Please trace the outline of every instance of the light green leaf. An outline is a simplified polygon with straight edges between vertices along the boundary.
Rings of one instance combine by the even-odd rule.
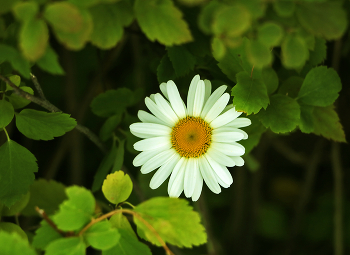
[[[255,115],[251,115],[250,114],[249,119],[251,119],[252,124],[249,126],[243,128],[245,132],[247,132],[249,139],[239,141],[239,143],[245,147],[245,157],[249,154],[252,149],[257,146],[260,140],[261,136],[266,130],[266,129]]]
[[[16,18],[21,21],[27,22],[33,19],[37,14],[39,10],[39,6],[36,2],[32,1],[27,1],[29,2],[22,2],[18,3],[14,6],[12,10]]]
[[[64,73],[64,71],[60,65],[58,60],[58,56],[54,50],[49,46],[48,46],[44,54],[36,63],[41,69],[50,73],[53,74],[63,75]]]
[[[109,117],[116,114],[120,114],[124,111],[126,107],[131,106],[134,102],[134,98],[133,93],[130,89],[126,88],[120,88],[116,90],[109,90],[101,94],[94,98],[90,106],[91,106],[92,112],[96,115],[102,117]]]
[[[150,224],[164,241],[173,245],[190,248],[194,245],[198,245],[206,243],[207,237],[204,227],[200,223],[200,217],[198,213],[194,211],[192,207],[188,205],[188,201],[183,199],[164,197],[157,197],[146,201],[136,206],[134,210],[145,220]],[[142,231],[146,238],[152,243],[158,246],[161,245],[158,240],[145,224],[136,217],[134,217],[134,221],[139,231]]]
[[[262,43],[269,47],[274,46],[276,46],[280,44],[282,37],[283,39],[284,32],[281,26],[275,23],[271,22],[266,22],[259,26],[258,29],[258,40]]]
[[[201,30],[206,34],[211,34],[212,30],[213,19],[216,12],[224,6],[219,2],[217,1],[211,1],[207,3],[209,4],[204,5],[198,17],[198,25]]]
[[[81,229],[84,225],[91,221],[94,212],[95,206],[95,200],[91,192],[85,188],[76,186],[71,186],[73,187],[66,188],[66,192],[68,199],[61,204],[59,208],[59,212],[55,214],[52,218],[58,228],[64,231],[72,231]]]
[[[233,103],[237,111],[242,111],[248,114],[254,113],[258,113],[261,108],[267,109],[266,108],[269,103],[269,98],[267,94],[267,91],[266,87],[262,81],[258,79],[251,78],[247,72],[241,72],[236,75],[237,79],[237,83],[232,89],[232,96],[234,96]]]
[[[117,150],[115,159],[113,167],[111,172],[113,173],[120,170],[122,167],[124,160],[124,154],[125,148],[124,150],[125,144],[125,140],[120,140],[122,141],[119,141],[118,149]]]
[[[8,233],[4,231],[0,231],[0,239],[1,255],[15,255],[19,254],[24,255],[36,255],[36,253],[29,245],[27,240],[25,240],[15,233]]]
[[[19,213],[25,208],[29,201],[30,195],[30,193],[28,192],[24,195],[16,202],[10,207],[9,208],[5,206],[3,207],[2,212],[0,209],[0,215],[3,216],[13,216]]]
[[[260,112],[258,116],[261,121],[265,127],[270,128],[273,132],[278,133],[285,133],[294,130],[300,121],[300,107],[298,103],[293,99],[287,96],[277,94],[270,97],[270,104],[267,109]]]
[[[341,90],[342,86],[340,79],[337,73],[334,69],[324,66],[320,66],[314,68],[307,74],[301,87],[298,96],[298,101],[304,104],[318,106],[327,106],[333,104],[336,99],[338,98],[338,94]]]
[[[31,101],[20,96],[15,93],[10,94],[12,95],[6,96],[11,104],[12,104],[15,109],[23,108],[24,107],[28,105]],[[32,95],[34,94],[33,88],[25,86],[22,86],[19,88],[26,92]]]
[[[21,28],[19,35],[19,45],[21,49],[24,56],[30,61],[34,62],[43,56],[45,52],[46,48],[48,44],[49,34],[48,28],[44,20],[38,19],[30,19],[32,20],[25,21]]]
[[[35,235],[33,238],[33,240],[32,245],[36,248],[38,248],[42,250],[46,249],[47,246],[52,242],[58,239],[60,239],[64,237],[59,233],[51,226],[44,220],[40,223],[41,226],[36,230]]]
[[[236,0],[238,1],[234,1],[243,5],[250,13],[252,17],[256,19],[264,16],[266,11],[267,3],[259,0],[248,0],[250,1],[242,0]]]
[[[171,0],[150,0],[146,1],[142,0],[136,0],[134,4],[134,9],[135,15],[142,30],[145,33],[149,40],[153,41],[157,40],[162,44],[169,46],[181,44],[192,41],[192,36],[187,24],[183,19],[181,11],[177,8]]]
[[[216,37],[214,37],[212,41],[212,42],[211,46],[214,58],[218,60],[218,61],[222,59],[225,56],[226,52],[226,47],[224,43],[220,38]]]
[[[29,192],[30,190],[30,198],[28,203],[21,213],[26,216],[36,216],[39,214],[35,210],[36,206],[45,211],[46,215],[51,215],[57,211],[60,205],[63,201],[67,199],[65,191],[65,187],[64,185],[53,180],[38,179],[34,181],[34,182],[30,187]]]
[[[0,129],[1,129],[7,126],[12,120],[14,116],[14,109],[11,103],[10,103],[4,99],[0,100],[0,113],[1,111],[0,118]]]
[[[300,121],[299,126],[300,130],[304,133],[310,133],[314,131],[314,127],[313,114],[314,107],[313,106],[305,105],[301,104],[303,105],[300,105]]]
[[[21,81],[21,77],[17,75],[12,75],[8,77],[7,77],[12,83],[18,87],[20,86]],[[6,91],[13,90],[13,89],[7,82],[6,85]]]
[[[52,242],[46,247],[46,251],[45,255],[85,255],[85,245],[83,241],[80,237],[68,237],[70,238],[66,238],[58,239]]]
[[[114,131],[121,121],[122,115],[123,114],[119,113],[112,116],[107,119],[101,128],[99,133],[99,137],[100,137],[102,141],[106,141],[110,138],[111,138]]]
[[[282,52],[282,61],[283,65],[287,68],[298,68],[303,67],[305,63],[309,56],[309,54],[307,46],[303,38],[295,34],[288,34],[285,38],[281,46]]]
[[[329,106],[325,107],[314,107],[313,115],[314,129],[313,133],[317,134],[315,135],[320,135],[328,139],[331,139],[337,142],[346,142],[345,135],[343,128],[341,124],[338,116],[334,109],[334,108],[333,104]]]
[[[15,233],[23,239],[27,241],[28,241],[28,238],[25,232],[17,225],[13,223],[9,222],[0,222],[0,232],[5,231],[3,232],[11,233]]]
[[[291,1],[277,1],[273,2],[273,8],[278,15],[282,17],[291,17],[293,14],[295,10],[295,3]]]
[[[194,56],[183,46],[175,46],[167,48],[168,55],[177,76],[182,76],[186,74],[190,71],[193,70],[196,63],[196,60]]]
[[[28,61],[22,57],[22,55],[14,48],[10,46],[4,44],[0,44],[0,62],[7,61],[11,64],[13,68],[26,78],[29,79],[30,77],[30,66]]]
[[[102,187],[102,191],[107,200],[114,204],[119,204],[119,203],[127,200],[130,195],[132,191],[133,185],[129,175],[125,174],[125,176],[123,171],[117,171],[113,173],[108,175],[103,183]]]
[[[262,79],[267,89],[267,92],[269,95],[273,93],[277,90],[279,82],[279,79],[275,71],[270,67],[269,67],[262,70]]]
[[[246,51],[248,59],[252,65],[256,68],[261,69],[261,68],[271,64],[272,60],[272,56],[271,51],[267,46],[259,41],[251,41],[246,44]]]
[[[133,18],[133,12],[132,7],[130,3],[126,1],[121,1],[117,3],[112,5],[111,4],[99,5],[90,8],[90,12],[92,17],[93,23],[93,29],[90,40],[95,45],[100,48],[104,49],[108,49],[114,47],[122,37],[123,33],[123,26],[129,25]]]
[[[120,234],[120,238],[118,243],[113,247],[107,250],[102,251],[102,255],[116,255],[114,254],[123,255],[136,255],[134,254],[150,255],[152,254],[148,246],[143,243],[139,241],[128,220],[123,214],[119,213],[112,216],[110,220],[113,227],[117,228]]]
[[[104,2],[100,0],[83,0],[85,1],[77,0],[69,0],[67,1],[79,7],[84,8],[90,7],[101,2]]]
[[[297,97],[304,80],[303,78],[296,76],[290,76],[288,79],[283,82],[282,83],[277,93],[288,96],[292,98],[296,98]]]
[[[157,78],[159,83],[166,82],[171,79],[174,79],[176,76],[175,71],[173,67],[172,63],[169,58],[168,54],[165,54],[161,60],[158,66],[157,71]]]
[[[341,2],[332,1],[334,2],[314,3],[307,3],[299,4],[296,13],[298,19],[301,25],[307,30],[314,35],[319,37],[323,37],[328,40],[336,39],[341,37],[344,33],[346,31],[347,23],[346,13],[342,6]]]
[[[107,250],[111,248],[116,245],[119,241],[120,237],[120,235],[117,229],[112,227],[111,223],[108,221],[103,221],[95,224],[90,227],[84,234],[84,236],[86,240],[93,248],[101,250]]]
[[[18,114],[16,114],[16,125],[20,132],[29,138],[37,140],[50,140],[56,137],[64,135],[67,132],[73,129],[76,125],[76,121],[67,114],[61,113],[50,113],[29,109],[24,109]]]
[[[0,201],[8,207],[11,207],[15,202],[21,198],[23,194],[27,193],[30,185],[33,181],[35,177],[33,173],[37,172],[38,168],[35,156],[28,150],[22,146],[11,140],[5,142],[0,148],[0,174]]]

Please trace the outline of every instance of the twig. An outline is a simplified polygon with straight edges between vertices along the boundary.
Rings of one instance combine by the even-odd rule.
[[[46,100],[46,98],[40,85],[35,75],[31,73],[30,72],[30,76],[34,85],[40,96],[43,100]]]
[[[42,218],[57,232],[63,236],[66,236],[66,233],[59,229],[58,228],[55,223],[51,220],[45,212],[45,211],[41,209],[37,206],[36,205],[35,209]]]
[[[59,108],[49,102],[48,100],[39,98],[28,93],[24,91],[18,87],[7,78],[2,75],[0,75],[0,79],[7,83],[7,84],[11,86],[16,94],[35,103],[52,112],[62,112]],[[103,153],[107,153],[107,150],[102,142],[91,130],[86,127],[79,124],[77,124],[75,128],[80,132],[86,135]]]

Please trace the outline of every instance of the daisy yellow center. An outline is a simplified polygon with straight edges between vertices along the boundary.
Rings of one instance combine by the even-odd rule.
[[[204,154],[208,149],[211,143],[212,129],[206,121],[199,117],[193,117],[189,116],[182,119],[173,127],[171,135],[171,142],[174,149],[183,157],[189,158],[198,157]]]

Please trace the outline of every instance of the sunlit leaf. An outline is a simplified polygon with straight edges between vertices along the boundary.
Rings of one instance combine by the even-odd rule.
[[[0,231],[0,239],[1,255],[12,255],[16,254],[27,255],[36,255],[36,252],[29,245],[27,240],[25,240],[15,233],[8,233],[4,231]]]
[[[66,238],[58,239],[52,242],[46,247],[46,251],[45,255],[85,255],[85,245],[83,241],[80,237],[68,237],[70,238]]]
[[[130,195],[132,191],[133,185],[131,180],[129,176],[122,171],[116,171],[115,173],[109,174],[103,183],[102,187],[102,191],[105,196],[107,200],[114,204],[119,204],[119,203],[127,200]]]
[[[107,221],[103,221],[93,224],[84,234],[84,236],[86,240],[93,248],[103,250],[107,250],[113,247],[114,246],[119,242],[120,236],[119,232],[116,228],[112,228],[111,222]]]

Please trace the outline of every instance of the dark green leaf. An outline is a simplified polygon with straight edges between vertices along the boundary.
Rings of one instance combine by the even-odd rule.
[[[269,67],[262,70],[262,79],[267,89],[268,94],[272,94],[273,93],[277,90],[279,82],[279,79],[275,71],[270,67]]]
[[[246,44],[246,48],[247,56],[250,62],[254,67],[259,69],[266,66],[271,64],[272,60],[272,56],[271,51],[267,46],[259,41],[251,41]]]
[[[1,0],[0,3],[1,8],[0,9],[0,14],[2,14],[10,11],[16,3],[20,1],[21,0]]]
[[[59,229],[66,231],[72,231],[81,229],[84,225],[91,221],[94,212],[95,206],[95,200],[91,192],[85,188],[76,186],[71,186],[73,187],[66,188],[66,193],[68,197],[68,200],[66,200],[61,204],[59,208],[59,212],[55,214],[52,218],[55,223]]]
[[[0,174],[1,172],[0,181],[0,199],[2,203],[9,207],[22,197],[23,194],[27,193],[30,185],[33,182],[35,175],[32,173],[37,172],[38,168],[35,156],[28,150],[22,146],[11,140],[4,143],[0,148]]]
[[[113,173],[108,175],[103,183],[102,187],[102,191],[107,200],[112,203],[117,205],[118,204],[127,200],[131,193],[132,192],[133,184],[129,176],[122,171],[117,171]]]
[[[309,56],[308,48],[307,47],[306,43],[303,38],[295,34],[288,34],[285,38],[283,42],[281,47],[282,51],[282,61],[283,65],[287,68],[298,68],[302,67],[305,63]]]
[[[12,120],[14,116],[14,108],[11,103],[10,103],[4,99],[0,100],[0,113],[1,111],[0,118],[0,129],[1,129],[7,126]]]
[[[204,5],[202,9],[198,18],[198,25],[203,32],[207,34],[211,34],[212,30],[213,19],[216,12],[221,8],[222,8],[222,4],[217,1],[210,1],[208,4]]]
[[[64,135],[67,132],[73,129],[76,125],[76,121],[67,114],[61,113],[50,113],[29,109],[23,109],[20,113],[16,115],[16,125],[20,132],[29,138],[37,140],[50,140],[56,137]]]
[[[299,126],[300,130],[304,133],[310,133],[314,131],[314,127],[313,114],[314,107],[312,106],[304,105],[300,105],[300,121]]]
[[[64,73],[64,71],[60,65],[58,60],[58,56],[54,50],[49,46],[48,46],[44,54],[36,63],[41,69],[53,74],[63,75]]]
[[[270,128],[273,132],[278,133],[285,133],[294,130],[299,123],[300,119],[300,107],[298,103],[293,99],[287,96],[277,94],[270,97],[270,104],[267,109],[260,112],[258,116],[261,121],[265,127]]]
[[[36,16],[39,10],[39,6],[36,2],[32,1],[27,1],[29,2],[23,2],[19,3],[14,6],[13,11],[14,14],[17,19],[26,22],[28,22]]]
[[[121,170],[124,160],[124,154],[125,148],[124,150],[125,144],[125,140],[121,140],[119,143],[118,150],[117,148],[116,156],[113,167],[111,172],[113,173],[117,171]]]
[[[218,60],[218,65],[222,72],[227,75],[228,78],[233,81],[236,82],[236,76],[238,72],[244,71],[243,67],[241,65],[242,50],[232,49],[227,49],[226,54],[221,58],[216,58],[217,62]],[[214,57],[217,57],[218,53],[214,51]]]
[[[341,90],[342,86],[340,79],[337,73],[334,69],[324,66],[320,66],[314,68],[307,74],[301,87],[298,96],[298,101],[304,104],[318,106],[327,106],[333,104],[336,99],[338,98],[338,94]]]
[[[13,68],[26,78],[30,79],[30,66],[28,61],[22,57],[20,53],[14,48],[10,46],[4,44],[0,44],[0,62],[7,61],[11,64]]]
[[[107,119],[101,128],[99,133],[99,137],[100,137],[102,141],[106,141],[110,138],[112,137],[114,131],[121,121],[122,115],[123,114],[115,114]]]
[[[11,233],[15,233],[22,238],[27,241],[28,241],[28,238],[25,232],[17,225],[13,223],[9,222],[0,222],[0,232],[5,231],[3,232]]]
[[[3,207],[2,212],[0,209],[0,215],[5,216],[13,216],[20,213],[26,206],[28,204],[30,196],[30,194],[29,192],[24,195],[16,202],[10,207],[9,208],[5,206]]]
[[[277,1],[273,2],[273,7],[277,14],[282,17],[288,17],[292,16],[295,10],[295,3],[291,1]]]
[[[245,132],[247,132],[249,139],[239,141],[239,143],[245,147],[245,155],[248,155],[253,148],[257,146],[260,140],[261,136],[266,130],[266,129],[255,115],[250,115],[249,118],[250,118],[252,123],[250,126],[246,127],[243,128]]]
[[[77,0],[69,0],[67,1],[79,7],[86,8],[86,7],[90,7],[101,2],[104,2],[100,0],[83,0],[85,1]]]
[[[304,80],[303,78],[296,76],[290,76],[288,79],[283,82],[282,83],[277,93],[288,96],[292,98],[296,98],[297,97],[301,87]]]
[[[46,247],[46,251],[45,255],[85,255],[85,245],[83,241],[80,237],[68,237],[70,238],[66,238],[58,239],[52,242]]]
[[[233,87],[232,92],[232,96],[234,96],[233,103],[237,111],[242,111],[248,114],[254,113],[258,113],[261,108],[267,109],[266,108],[269,103],[269,98],[267,94],[267,90],[266,87],[262,81],[258,79],[251,78],[247,72],[241,72],[237,74],[237,84]]]
[[[103,250],[107,250],[111,248],[116,245],[119,241],[120,237],[120,235],[117,229],[112,227],[111,223],[108,221],[103,221],[93,224],[84,234],[84,238],[85,236],[86,240],[93,248]]]
[[[317,38],[315,40],[314,50],[312,50],[308,53],[310,53],[308,62],[311,66],[315,66],[319,64],[325,60],[327,55],[327,48],[325,39]]]
[[[195,57],[183,46],[175,46],[167,48],[169,58],[172,63],[174,69],[177,76],[182,76],[186,74],[190,71],[193,70],[195,65],[196,61]]]
[[[135,15],[142,30],[145,33],[149,40],[153,41],[157,40],[164,45],[171,46],[175,44],[180,44],[188,42],[192,40],[192,36],[187,24],[182,18],[182,13],[174,4],[171,0],[151,0],[147,1],[141,0],[136,0],[134,6]]]
[[[63,238],[61,234],[59,233],[51,226],[44,220],[39,224],[41,224],[40,228],[37,229],[34,236],[32,245],[36,248],[42,249],[43,250],[52,242],[58,239],[59,239]]]
[[[146,201],[136,206],[134,210],[145,220],[150,224],[164,241],[173,245],[190,248],[194,245],[199,245],[205,243],[207,239],[204,227],[200,223],[200,217],[198,213],[194,211],[192,207],[188,205],[188,201],[176,198],[161,197],[157,197]],[[152,243],[159,246],[161,245],[153,233],[138,217],[134,217],[134,221],[137,226],[139,231],[142,231],[145,237]]]
[[[25,240],[15,233],[8,233],[4,231],[0,231],[0,239],[1,255],[15,255],[19,254],[24,255],[36,255],[36,253],[29,245],[27,240]]]
[[[24,107],[28,105],[31,101],[20,96],[15,93],[13,93],[9,96],[6,96],[11,104],[12,104],[15,109],[23,108]],[[34,92],[32,88],[25,86],[23,86],[19,88],[26,92],[32,95],[34,94]]]
[[[158,66],[157,71],[157,78],[159,83],[166,82],[169,80],[174,79],[176,76],[175,71],[173,67],[172,63],[169,58],[168,54],[165,54],[161,60]]]

